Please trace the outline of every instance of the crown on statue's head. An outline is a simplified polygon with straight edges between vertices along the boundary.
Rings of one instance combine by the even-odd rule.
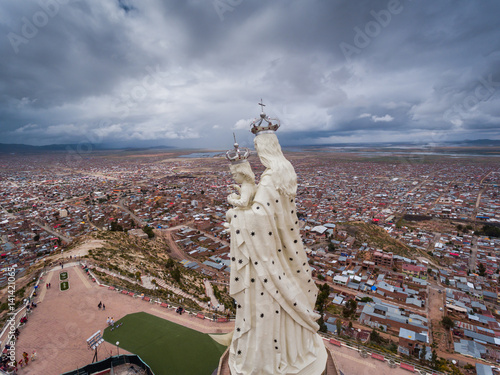
[[[232,164],[236,164],[241,163],[247,161],[248,158],[250,154],[250,150],[247,148],[239,148],[239,144],[236,141],[236,139],[233,132],[234,139],[235,141],[234,145],[234,149],[226,151],[226,157]]]
[[[280,127],[280,123],[279,119],[275,118],[270,118],[264,113],[263,109],[264,105],[261,98],[261,103],[257,103],[262,107],[262,111],[259,118],[254,119],[251,124],[251,132],[256,135],[265,133],[274,132]]]

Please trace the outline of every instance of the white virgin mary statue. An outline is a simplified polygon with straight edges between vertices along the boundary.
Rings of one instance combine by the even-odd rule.
[[[251,132],[256,133],[254,144],[260,160],[266,169],[261,176],[253,201],[249,206],[230,209],[227,213],[231,234],[231,266],[230,293],[237,305],[235,328],[229,351],[229,365],[232,375],[270,375],[285,374],[320,375],[325,370],[327,355],[323,341],[317,332],[319,327],[316,322],[320,316],[313,311],[317,295],[317,289],[313,280],[300,235],[295,202],[297,179],[293,166],[284,156],[275,132],[278,126],[254,127]]]

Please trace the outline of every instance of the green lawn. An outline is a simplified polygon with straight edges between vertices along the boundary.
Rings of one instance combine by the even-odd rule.
[[[140,356],[151,368],[155,375],[211,375],[218,365],[219,360],[226,348],[212,340],[210,336],[143,312],[129,314],[114,324],[123,323],[120,327],[111,331],[109,327],[105,329],[103,338],[114,346],[116,341],[120,341],[120,347]]]
[[[65,270],[65,272],[61,272],[59,276],[61,281],[68,279],[68,274]]]
[[[64,281],[60,283],[60,289],[61,291],[65,291],[65,290],[69,289],[69,283],[68,281]]]

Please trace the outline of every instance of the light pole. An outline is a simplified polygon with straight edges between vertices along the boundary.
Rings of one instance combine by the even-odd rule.
[[[117,350],[117,354],[119,357],[119,341],[116,342]]]

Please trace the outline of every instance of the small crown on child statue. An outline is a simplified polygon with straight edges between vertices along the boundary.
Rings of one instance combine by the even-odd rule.
[[[280,123],[279,119],[270,118],[264,113],[263,108],[266,105],[262,103],[262,98],[259,104],[261,106],[262,110],[259,118],[254,119],[251,124],[251,132],[256,135],[274,132],[280,127]]]
[[[226,157],[232,164],[236,164],[241,163],[247,161],[248,158],[250,154],[250,150],[248,148],[244,148],[240,149],[235,137],[234,132],[233,135],[235,141],[233,150],[228,150],[226,153]]]

